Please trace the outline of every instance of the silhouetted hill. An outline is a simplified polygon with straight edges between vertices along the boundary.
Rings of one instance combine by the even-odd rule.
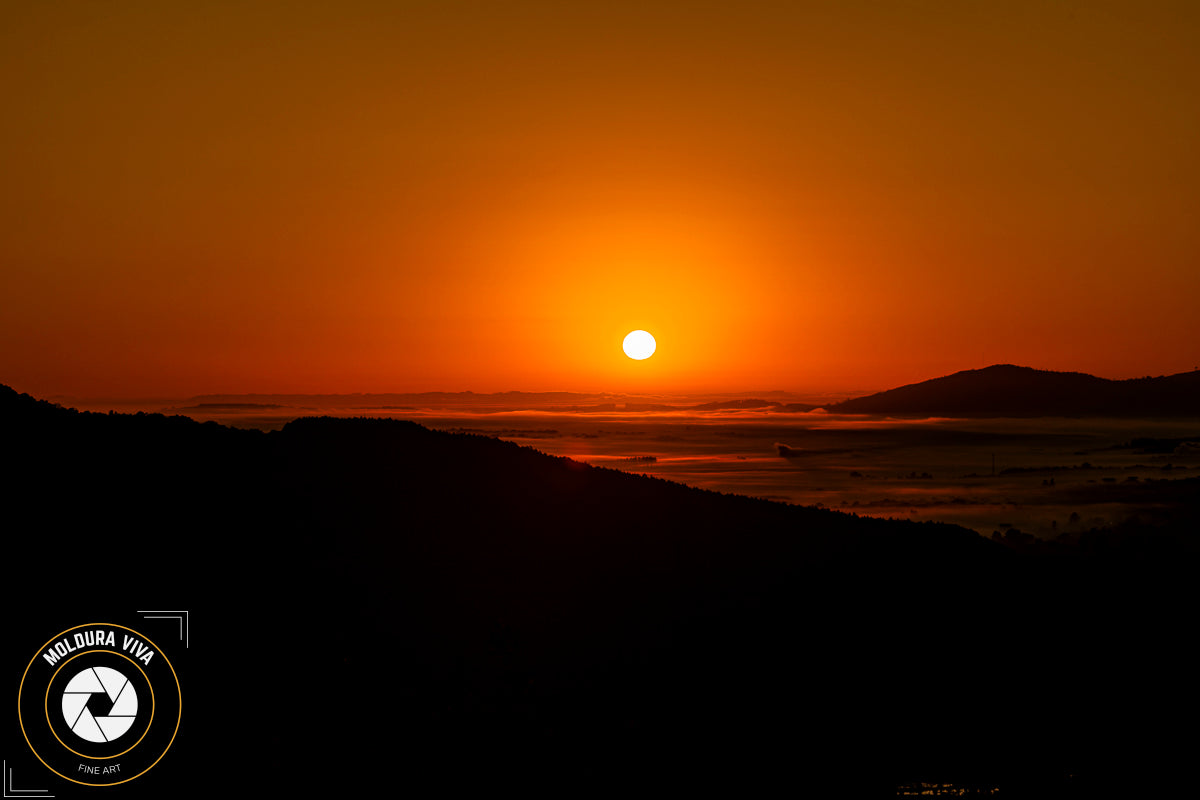
[[[1009,365],[995,365],[982,369],[965,371],[828,406],[830,413],[944,416],[1200,416],[1200,371],[1164,376],[1115,381],[1080,373],[1053,372]]]
[[[727,401],[717,401],[699,404],[690,407],[695,410],[757,410],[791,412],[806,412],[818,407],[810,404],[794,403],[785,403],[754,398],[743,399]]]
[[[0,434],[5,444],[6,604],[58,603],[86,614],[100,595],[133,608],[188,608],[211,632],[192,651],[212,662],[211,680],[191,688],[194,726],[221,725],[212,739],[194,732],[193,746],[251,762],[280,789],[390,790],[434,783],[442,790],[517,785],[574,794],[605,786],[754,791],[782,784],[815,796],[890,796],[898,780],[999,781],[1011,797],[1034,786],[1063,791],[1145,780],[1144,764],[1154,755],[1158,777],[1190,752],[1162,724],[1193,709],[1186,649],[1196,597],[1194,551],[1167,537],[1150,549],[1136,533],[1091,550],[1063,548],[1027,555],[955,526],[891,522],[702,491],[655,479],[595,468],[488,437],[440,432],[395,420],[304,418],[268,434],[175,417],[79,413],[0,388]],[[227,708],[252,709],[258,724],[229,729]],[[296,762],[316,738],[323,753],[318,771]]]

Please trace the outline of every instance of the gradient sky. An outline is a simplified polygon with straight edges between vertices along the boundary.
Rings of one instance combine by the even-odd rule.
[[[899,2],[347,2],[59,3],[0,3],[0,213],[0,382],[34,394],[137,396],[210,392],[835,390],[878,389],[1001,361],[1120,378],[1185,371],[1200,363],[1200,4]],[[619,343],[635,327],[655,334],[659,352],[645,363],[624,358]]]

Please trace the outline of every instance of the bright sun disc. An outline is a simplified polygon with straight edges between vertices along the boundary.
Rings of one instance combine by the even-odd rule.
[[[647,332],[643,330],[636,330],[629,333],[624,339],[622,347],[628,357],[635,360],[643,360],[648,358],[655,352],[656,346],[655,339]]]

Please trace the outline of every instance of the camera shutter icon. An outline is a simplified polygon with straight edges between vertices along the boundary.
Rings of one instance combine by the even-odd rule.
[[[74,676],[67,685],[62,696],[63,717],[74,734],[87,741],[97,743],[112,742],[127,732],[132,726],[136,718],[138,709],[137,693],[131,682],[118,670],[103,666],[86,668]]]

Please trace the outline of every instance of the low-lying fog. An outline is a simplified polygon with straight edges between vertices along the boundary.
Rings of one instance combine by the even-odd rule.
[[[1172,485],[1159,482],[1200,476],[1200,421],[1107,419],[958,419],[906,420],[752,411],[636,413],[487,412],[385,408],[302,408],[228,404],[186,409],[188,416],[246,427],[279,428],[289,419],[308,414],[393,417],[413,420],[433,428],[499,437],[549,453],[613,469],[651,475],[706,489],[850,511],[873,516],[954,522],[985,533],[1013,528],[1042,536],[1116,523],[1135,514],[1169,513]]]

